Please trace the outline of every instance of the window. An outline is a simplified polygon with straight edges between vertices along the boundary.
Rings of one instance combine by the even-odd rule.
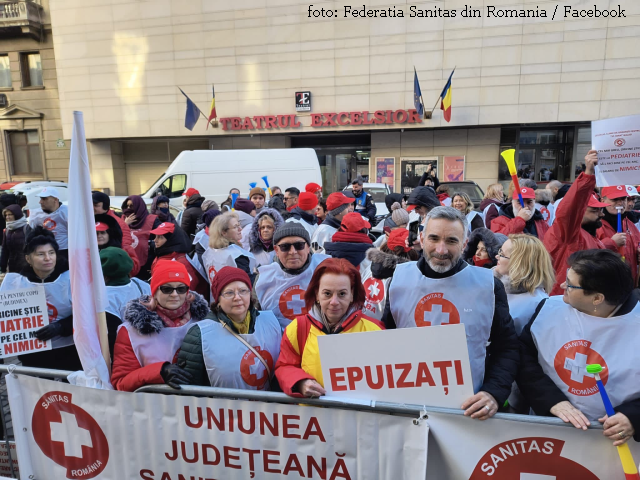
[[[8,55],[0,55],[0,88],[4,88],[11,87],[12,85],[10,66],[10,63]]]
[[[42,175],[43,171],[40,150],[39,132],[36,130],[28,130],[19,132],[8,132],[7,137],[8,149],[11,155],[11,169],[13,175]]]
[[[43,86],[43,82],[41,60],[40,54],[37,52],[31,52],[29,53],[22,53],[20,57],[21,66],[22,86],[27,87]]]
[[[183,173],[178,175],[174,175],[168,178],[160,185],[159,189],[159,193],[168,197],[169,198],[176,198],[182,195],[186,188],[186,183],[187,177]]]

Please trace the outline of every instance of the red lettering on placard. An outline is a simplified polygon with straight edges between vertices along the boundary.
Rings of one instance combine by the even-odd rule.
[[[349,387],[350,391],[355,389],[355,383],[363,379],[363,373],[361,368],[357,367],[348,367],[347,370],[347,375]]]
[[[344,372],[344,368],[333,368],[329,370],[330,382],[332,387],[332,391],[347,391],[347,385],[339,385],[338,382],[345,382]]]

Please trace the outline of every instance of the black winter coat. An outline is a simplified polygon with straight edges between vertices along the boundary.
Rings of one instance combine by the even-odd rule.
[[[25,233],[28,228],[27,224],[25,227],[14,230],[10,230],[6,229],[3,233],[2,250],[0,256],[0,271],[3,273],[11,272],[18,273],[27,265],[24,253],[25,237]]]
[[[198,223],[200,223],[201,218],[204,213],[201,208],[202,204],[205,200],[205,198],[198,194],[194,194],[189,199],[186,210],[183,213],[181,223],[181,228],[189,235],[195,235]]]

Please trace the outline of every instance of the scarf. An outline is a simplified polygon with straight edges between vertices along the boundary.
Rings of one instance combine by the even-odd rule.
[[[239,334],[248,334],[251,320],[251,312],[252,311],[248,310],[244,320],[240,323],[238,323],[229,317],[228,317],[232,322],[234,326]]]
[[[328,320],[322,311],[318,303],[315,303],[313,307],[309,314],[315,319],[321,322],[324,326],[328,333],[332,334],[333,333],[340,329],[342,325],[351,315],[358,310],[358,309],[351,305],[345,314],[335,325],[331,326]]]
[[[441,203],[448,198],[450,198],[448,194],[449,193],[440,193],[442,194],[437,194],[437,197],[438,199]]]
[[[373,244],[372,240],[364,233],[360,233],[344,232],[338,231],[332,236],[331,240],[334,242],[358,243],[369,244]]]
[[[273,245],[273,236],[271,240],[263,240],[260,234],[258,234],[258,238],[265,252],[270,252],[274,250]]]
[[[165,325],[170,328],[183,326],[185,324],[191,319],[190,309],[191,303],[188,299],[182,306],[175,310],[169,310],[164,308],[159,305],[156,305],[155,311],[162,320]]]
[[[11,231],[19,229],[25,226],[28,222],[27,218],[23,216],[22,218],[9,222],[6,223],[6,228]]]
[[[130,228],[136,230],[141,228],[149,214],[146,204],[142,197],[138,195],[133,195],[126,198],[122,206],[122,210],[125,217],[135,214],[136,216],[136,221],[129,225]],[[126,206],[130,199],[132,203],[134,208],[127,208]]]
[[[483,267],[487,264],[491,263],[491,259],[490,258],[484,259],[479,259],[475,254],[473,257],[473,262],[474,266],[479,267]]]

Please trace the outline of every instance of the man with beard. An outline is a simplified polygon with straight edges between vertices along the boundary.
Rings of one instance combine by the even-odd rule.
[[[422,248],[423,256],[416,262],[409,262],[397,265],[389,287],[389,294],[382,320],[387,328],[402,328],[425,327],[435,325],[464,324],[465,328],[474,389],[475,394],[462,404],[466,416],[481,420],[492,417],[509,396],[519,365],[519,346],[514,324],[509,312],[507,296],[502,281],[494,277],[491,270],[470,265],[461,258],[467,242],[468,227],[466,218],[458,211],[450,207],[435,207],[427,214],[424,223]]]
[[[596,185],[595,168],[598,162],[597,157],[597,151],[591,149],[585,157],[586,168],[577,178],[556,209],[554,222],[544,237],[544,243],[552,258],[554,268],[556,275],[556,282],[549,295],[562,295],[564,290],[560,286],[565,282],[568,265],[567,260],[574,252],[582,250],[608,248],[617,252],[617,246],[612,239],[606,239],[602,241],[597,238],[597,231],[602,225],[601,218],[603,217],[602,208],[609,204],[600,202],[593,192]]]

